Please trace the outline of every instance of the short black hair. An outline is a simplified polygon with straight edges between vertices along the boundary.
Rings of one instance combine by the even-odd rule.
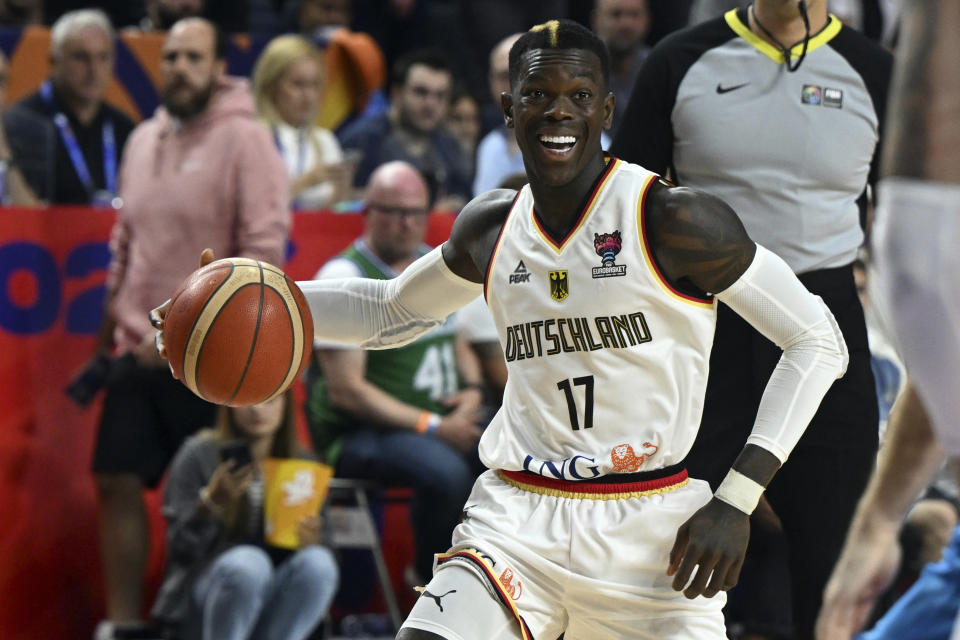
[[[520,77],[520,58],[528,51],[538,49],[581,49],[593,52],[600,59],[602,75],[605,84],[609,87],[610,73],[610,63],[608,50],[603,41],[593,32],[576,21],[565,19],[547,21],[533,27],[516,41],[509,52],[509,76],[511,87]]]
[[[397,59],[391,70],[390,87],[394,88],[402,86],[406,83],[411,68],[415,65],[422,65],[436,71],[446,72],[453,76],[452,69],[445,54],[437,49],[420,49],[408,53]]]

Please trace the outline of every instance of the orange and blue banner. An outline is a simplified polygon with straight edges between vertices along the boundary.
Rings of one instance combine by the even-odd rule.
[[[324,100],[316,122],[320,126],[334,131],[362,112],[373,94],[384,86],[386,75],[385,61],[382,52],[370,36],[341,29],[333,33],[328,42],[323,44],[325,73]],[[136,123],[151,116],[159,105],[160,69],[164,33],[124,29],[118,33],[114,76],[107,89],[106,100],[124,112]],[[37,90],[49,73],[50,63],[50,31],[47,27],[33,26],[25,28],[0,27],[0,48],[9,61],[5,101],[10,104]],[[252,37],[236,33],[227,39],[227,70],[230,75],[249,77],[258,57],[269,41],[266,36]]]

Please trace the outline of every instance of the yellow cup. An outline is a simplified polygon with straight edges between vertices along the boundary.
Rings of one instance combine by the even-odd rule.
[[[310,460],[269,458],[263,462],[262,468],[264,476],[265,495],[264,499],[265,539],[271,545],[294,550],[300,546],[298,531],[298,525],[304,518],[318,514],[326,496],[333,470],[330,466]]]

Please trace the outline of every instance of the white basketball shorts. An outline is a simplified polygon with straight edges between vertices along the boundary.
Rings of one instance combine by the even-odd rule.
[[[451,552],[437,556],[434,576],[403,626],[428,630],[451,640],[489,640],[495,638],[554,640],[563,632],[566,640],[709,640],[726,638],[722,612],[727,594],[689,599],[673,589],[666,571],[678,528],[713,495],[704,481],[688,479],[685,470],[659,479],[624,484],[576,483],[549,479],[522,472],[487,471],[479,478],[465,507],[465,520],[455,529]]]

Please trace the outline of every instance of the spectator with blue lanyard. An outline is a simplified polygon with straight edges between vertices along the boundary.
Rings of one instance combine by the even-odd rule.
[[[107,17],[102,11],[85,9],[66,13],[53,26],[51,32],[51,72],[39,90],[18,102],[10,110],[31,112],[53,123],[57,138],[52,170],[53,178],[51,202],[62,204],[93,204],[97,206],[116,206],[117,173],[124,144],[134,125],[130,118],[104,101],[104,96],[113,72],[115,57],[114,47],[115,33]],[[21,144],[29,146],[29,141],[21,140]]]

